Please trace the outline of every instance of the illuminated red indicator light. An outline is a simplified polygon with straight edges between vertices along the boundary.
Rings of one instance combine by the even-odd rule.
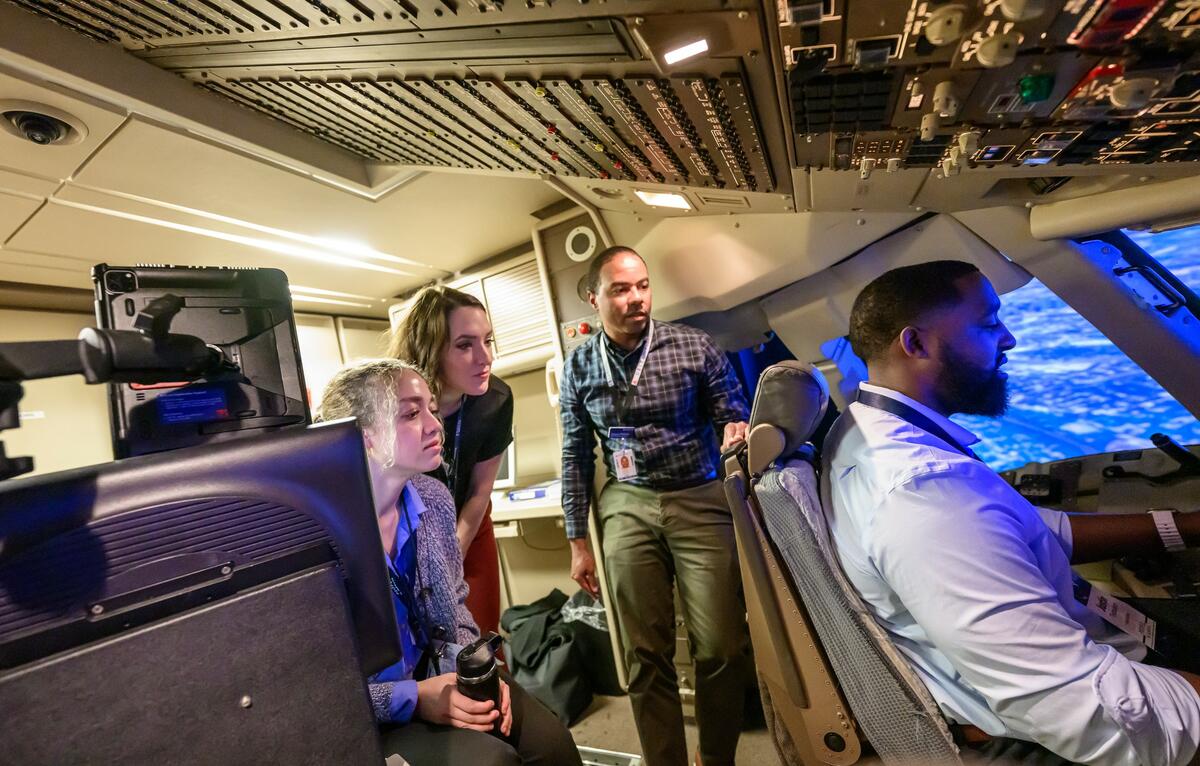
[[[132,383],[129,384],[130,389],[137,391],[167,389],[184,387],[188,385],[188,381],[179,381],[177,382],[163,382],[150,384]]]
[[[591,330],[590,324],[586,322],[581,322],[578,327],[578,333],[585,335],[590,334]]]
[[[1083,15],[1073,31],[1067,36],[1067,43],[1087,49],[1112,47],[1132,38],[1143,28],[1165,4],[1165,0],[1110,0],[1095,3]]]

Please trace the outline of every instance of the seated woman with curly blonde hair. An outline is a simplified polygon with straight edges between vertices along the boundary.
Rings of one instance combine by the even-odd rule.
[[[453,669],[458,650],[478,637],[480,631],[463,603],[467,592],[455,530],[455,505],[446,487],[424,474],[440,465],[443,435],[436,402],[423,375],[414,366],[392,358],[362,362],[342,370],[333,378],[323,396],[319,420],[356,417],[363,430],[377,515],[403,651],[400,662],[369,679],[371,702],[383,729],[385,754],[398,754],[411,763],[532,764],[581,764],[570,733],[549,711],[506,676],[499,710],[491,701],[477,702],[457,692]],[[488,734],[498,722],[498,735]]]

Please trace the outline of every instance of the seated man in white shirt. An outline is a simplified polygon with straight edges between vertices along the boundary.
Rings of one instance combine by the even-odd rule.
[[[830,494],[826,509],[838,554],[845,573],[961,735],[971,762],[1069,763],[1174,766],[1195,762],[1200,731],[1200,677],[1141,663],[1146,647],[1110,626],[1074,599],[1070,565],[1164,547],[1150,515],[1071,515],[1034,507],[969,450],[979,439],[947,417],[954,413],[1001,416],[1007,405],[1005,354],[1016,342],[998,317],[1000,301],[990,283],[969,263],[942,261],[892,270],[865,287],[852,308],[849,338],[855,353],[867,363],[869,378],[825,441]],[[1178,530],[1188,542],[1200,541],[1200,513],[1176,515]]]

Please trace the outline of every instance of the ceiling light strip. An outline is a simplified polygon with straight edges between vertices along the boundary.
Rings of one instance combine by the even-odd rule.
[[[669,51],[664,54],[663,59],[667,65],[671,65],[695,56],[699,55],[708,51],[708,44],[706,39],[701,39],[696,41]]]
[[[337,250],[344,252],[349,249],[350,254],[428,271],[445,271],[435,267],[409,259],[381,252],[365,245],[356,245],[349,247],[344,243],[330,239],[311,236],[247,221],[211,212],[117,191],[71,182],[72,186],[91,191],[169,210],[299,242],[321,248]]]
[[[148,224],[183,232],[216,239],[267,251],[282,255],[295,257],[323,263],[340,265],[399,276],[409,276],[410,273],[351,258],[345,257],[324,251],[263,239],[213,230],[85,204],[50,197],[49,203],[131,221]]]
[[[363,309],[370,309],[374,307],[370,304],[338,300],[334,299],[309,296],[297,295],[293,294],[293,302],[304,302],[326,304],[365,308]]]
[[[317,288],[306,287],[293,284],[289,285],[290,291],[294,294],[298,293],[312,295],[346,298],[353,298],[370,301],[385,300],[370,296],[329,290]]]

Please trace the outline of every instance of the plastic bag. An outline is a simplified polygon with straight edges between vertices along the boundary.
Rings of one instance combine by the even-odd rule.
[[[581,590],[575,593],[563,606],[561,611],[564,622],[581,622],[595,629],[606,633],[609,631],[603,604],[585,591]]]
[[[586,660],[585,667],[594,693],[606,695],[622,695],[624,691],[619,684],[607,620],[603,604],[580,589],[563,605],[561,612],[563,623],[571,627],[574,639]]]

